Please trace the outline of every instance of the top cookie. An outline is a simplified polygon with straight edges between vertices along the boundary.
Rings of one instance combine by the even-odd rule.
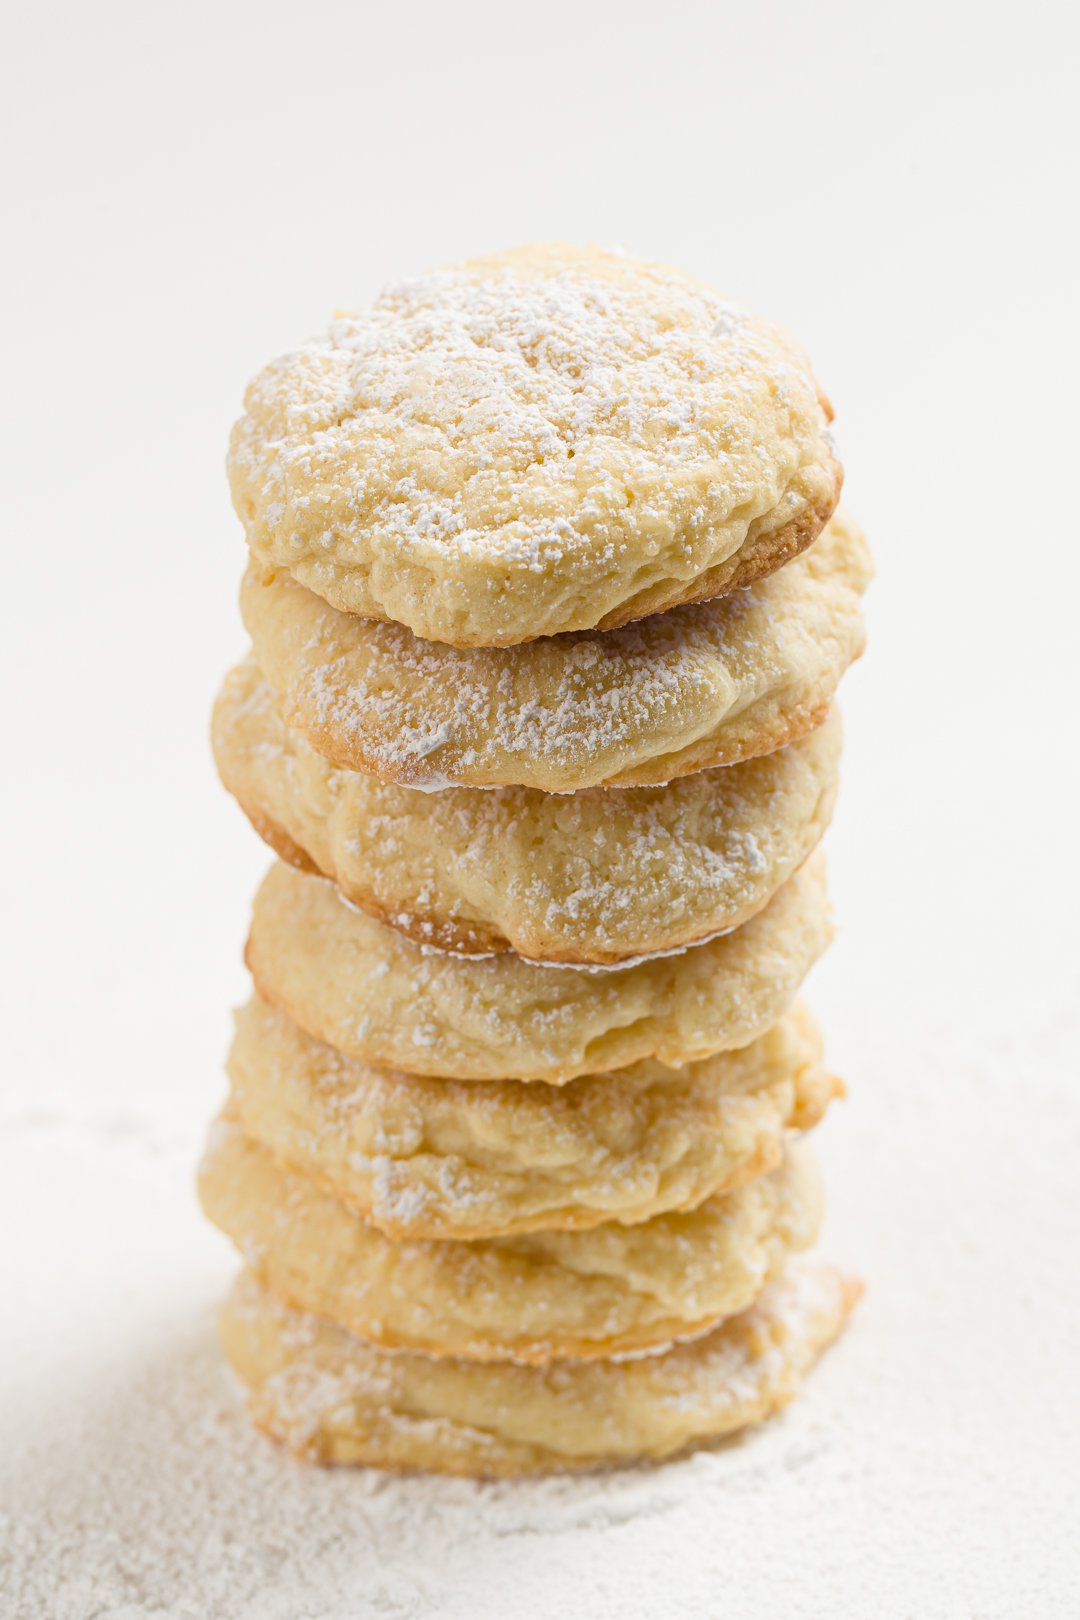
[[[721,595],[775,570],[812,541],[836,506],[842,477],[827,435],[828,408],[801,353],[783,332],[675,270],[613,252],[555,244],[524,247],[432,273],[384,292],[366,312],[339,316],[327,334],[268,365],[251,384],[231,440],[229,470],[233,498],[255,558],[289,574],[344,612],[402,623],[422,638],[463,646],[507,646],[566,631],[616,626],[675,605]]]

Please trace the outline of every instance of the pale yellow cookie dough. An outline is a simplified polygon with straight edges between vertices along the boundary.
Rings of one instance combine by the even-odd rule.
[[[265,576],[250,568],[241,589],[241,610],[259,668],[281,698],[283,715],[325,757],[346,768],[415,788],[518,785],[564,794],[599,785],[648,785],[773,752],[822,722],[846,668],[862,649],[865,636],[859,602],[872,574],[868,548],[859,526],[842,510],[808,551],[769,579],[716,601],[675,610],[616,631],[584,633],[509,649],[458,650],[419,640],[401,626],[362,620],[338,612],[284,574]]]
[[[820,1033],[801,1004],[752,1045],[674,1070],[646,1061],[614,1074],[588,1075],[561,1087],[495,1081],[485,1085],[407,1075],[361,1063],[314,1039],[256,996],[238,1012],[229,1064],[229,1112],[250,1136],[392,1237],[471,1239],[545,1229],[583,1229],[609,1221],[635,1223],[668,1211],[690,1208],[776,1167],[790,1133],[813,1127],[842,1087],[823,1065]]]
[[[453,789],[426,795],[335,766],[314,751],[300,732],[284,723],[271,690],[249,661],[230,672],[214,709],[213,739],[219,773],[261,834],[282,857],[300,868],[331,876],[346,896],[372,915],[419,941],[468,954],[507,950],[538,960],[604,963],[684,946],[734,928],[758,911],[815,847],[832,813],[839,773],[840,725],[838,716],[783,750],[742,764],[695,774],[661,788],[594,789],[564,798],[525,788]]]
[[[590,1357],[642,1350],[701,1333],[722,1318],[746,1308],[789,1256],[813,1243],[821,1226],[822,1194],[816,1166],[803,1142],[792,1148],[776,1171],[686,1212],[664,1214],[639,1225],[608,1224],[577,1232],[548,1231],[475,1241],[392,1240],[298,1172],[286,1167],[226,1119],[214,1129],[200,1173],[199,1193],[208,1218],[231,1238],[256,1276],[283,1300],[381,1345],[480,1360],[546,1361],[559,1356]]]
[[[789,1400],[817,1358],[838,1336],[858,1295],[858,1285],[825,1265],[797,1259],[749,1307],[705,1336],[657,1354],[618,1361],[566,1361],[540,1366],[472,1362],[381,1350],[314,1316],[291,1310],[243,1272],[221,1316],[221,1335],[226,1358],[249,1389],[248,1407],[254,1423],[308,1461],[482,1477],[540,1474],[664,1459],[761,1422]]]
[[[559,632],[617,624],[733,589],[777,568],[813,540],[836,505],[842,477],[828,435],[828,411],[804,357],[783,332],[673,269],[598,249],[542,244],[444,269],[387,290],[367,312],[340,315],[328,333],[268,365],[249,387],[228,457],[233,498],[253,554],[349,613],[400,622],[427,639],[466,646],[511,645]]]
[[[561,1083],[578,1075],[627,1065],[651,1057],[671,1066],[748,1044],[780,1018],[830,937],[822,855],[818,852],[742,927],[713,941],[626,967],[590,969],[532,963],[510,954],[477,959],[426,949],[350,906],[330,882],[278,863],[269,871],[255,898],[246,959],[260,994],[319,1039],[366,1061],[427,1075],[474,1080],[521,1079]]]

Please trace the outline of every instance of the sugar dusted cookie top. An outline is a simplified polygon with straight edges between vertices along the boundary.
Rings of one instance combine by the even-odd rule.
[[[812,541],[837,503],[841,477],[827,434],[827,411],[805,359],[784,333],[674,270],[594,248],[542,244],[444,269],[383,292],[368,311],[340,316],[327,333],[265,367],[249,388],[228,458],[233,497],[256,559],[285,571],[346,613],[398,621],[423,638],[461,645],[509,645],[568,630],[614,626],[683,602],[719,595],[772,571]]]

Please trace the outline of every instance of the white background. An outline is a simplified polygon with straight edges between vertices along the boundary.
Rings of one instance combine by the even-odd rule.
[[[1077,412],[1075,39],[1065,4],[618,4],[112,4],[11,6],[4,53],[3,456],[3,1126],[0,1136],[0,1417],[8,1620],[535,1616],[1021,1617],[1080,1613],[1076,1540],[1080,1089],[1077,1082]],[[829,846],[841,937],[811,987],[852,1096],[820,1135],[833,1199],[826,1246],[870,1282],[854,1328],[781,1421],[741,1445],[652,1473],[504,1489],[309,1472],[248,1434],[217,1361],[211,1318],[234,1262],[197,1214],[190,1185],[201,1129],[220,1099],[229,1007],[245,994],[239,952],[263,851],[214,781],[204,733],[217,679],[244,646],[234,602],[243,553],[221,469],[227,432],[251,372],[385,281],[455,257],[545,236],[620,244],[707,277],[796,330],[836,405],[849,500],[869,528],[879,563],[868,656],[845,684],[846,787]]]

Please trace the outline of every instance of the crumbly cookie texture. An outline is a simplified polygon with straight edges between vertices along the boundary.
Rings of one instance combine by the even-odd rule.
[[[327,333],[267,366],[251,384],[231,440],[229,470],[233,499],[255,558],[283,570],[347,613],[399,622],[426,639],[463,646],[511,645],[566,631],[615,625],[739,587],[778,568],[812,541],[836,506],[842,477],[828,434],[828,410],[804,357],[784,332],[666,266],[603,250],[546,244],[473,261],[389,288],[367,311],[339,315]]]
[[[840,724],[837,714],[806,737],[771,755],[679,779],[665,788],[595,789],[558,797],[527,788],[455,789],[427,795],[332,765],[283,719],[272,691],[250,660],[230,672],[214,709],[213,742],[219,773],[264,839],[290,864],[331,877],[354,904],[417,941],[470,955],[509,950],[537,960],[605,964],[685,946],[732,929],[756,913],[817,845],[831,815],[839,776]]]
[[[224,1118],[215,1126],[200,1173],[200,1194],[206,1215],[232,1239],[257,1277],[279,1297],[383,1346],[482,1360],[547,1361],[559,1356],[592,1357],[645,1350],[699,1333],[750,1304],[790,1253],[810,1246],[821,1227],[822,1197],[817,1168],[805,1144],[794,1146],[776,1171],[687,1212],[662,1215],[638,1225],[609,1224],[578,1232],[550,1231],[472,1241],[391,1240],[297,1171],[288,1169]]]
[[[471,1476],[514,1476],[608,1467],[640,1460],[668,1458],[763,1421],[790,1399],[815,1361],[840,1332],[860,1292],[858,1285],[830,1267],[798,1258],[742,1313],[725,1321],[706,1336],[656,1354],[623,1360],[565,1361],[539,1366],[473,1362],[383,1351],[314,1316],[294,1311],[263,1290],[249,1273],[242,1274],[222,1314],[221,1331],[225,1356],[249,1389],[249,1407],[254,1423],[307,1460]]]
[[[283,714],[321,754],[344,767],[414,788],[519,785],[565,794],[593,786],[653,784],[776,751],[824,720],[842,674],[864,645],[860,600],[872,573],[863,532],[843,510],[808,551],[770,579],[716,601],[672,611],[616,631],[547,639],[516,649],[457,650],[418,640],[405,628],[345,616],[283,574],[269,579],[250,569],[241,590],[241,610],[260,670],[281,698]]]
[[[230,1092],[227,1110],[249,1136],[393,1238],[467,1239],[548,1229],[580,1230],[612,1221],[636,1223],[668,1211],[690,1209],[777,1167],[791,1133],[813,1127],[843,1086],[823,1065],[820,1033],[801,1004],[751,1046],[672,1070],[649,1060],[617,1073],[584,1076],[561,1087],[495,1081],[485,1085],[407,1075],[365,1064],[310,1037],[257,996],[238,1012],[229,1064]]]
[[[822,855],[817,851],[756,916],[729,934],[678,953],[615,969],[587,969],[527,962],[511,954],[471,959],[419,946],[346,903],[333,884],[278,863],[269,871],[256,896],[246,958],[259,993],[319,1039],[363,1060],[425,1075],[481,1081],[517,1078],[562,1083],[576,1076],[656,1057],[670,1067],[749,1044],[781,1017],[831,936]]]

